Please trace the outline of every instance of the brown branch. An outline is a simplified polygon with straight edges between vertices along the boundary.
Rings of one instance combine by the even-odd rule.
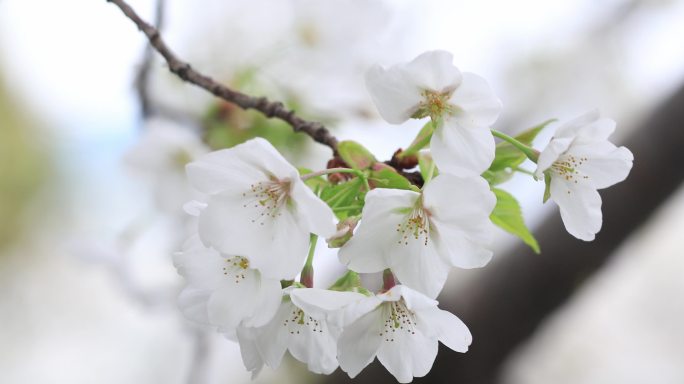
[[[317,142],[332,148],[333,154],[337,153],[337,140],[321,123],[309,121],[296,116],[294,111],[287,108],[280,102],[271,101],[264,97],[253,97],[231,89],[207,76],[196,71],[186,62],[179,59],[166,44],[157,29],[145,21],[123,0],[106,0],[119,7],[124,14],[137,25],[138,29],[146,35],[152,47],[161,54],[169,66],[169,70],[183,80],[206,90],[220,98],[236,105],[246,110],[254,109],[259,111],[269,118],[278,118],[290,124],[295,132],[302,132],[308,135]]]
[[[139,99],[142,117],[146,118],[154,114],[149,92],[149,79],[152,67],[154,48],[149,42],[145,47],[142,60],[135,78],[135,89]],[[154,25],[155,23],[157,30],[161,30],[163,25],[164,20],[165,0],[157,0],[156,4]]]

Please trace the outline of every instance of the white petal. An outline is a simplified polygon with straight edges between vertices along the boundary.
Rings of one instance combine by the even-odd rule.
[[[295,307],[289,301],[283,301],[272,321],[263,327],[253,329],[255,336],[255,343],[261,357],[266,365],[273,369],[278,368],[287,349],[288,334],[283,326],[284,321]]]
[[[431,236],[438,252],[446,263],[450,265],[465,268],[475,268],[484,266],[491,260],[492,252],[488,249],[491,244],[494,228],[489,217],[496,203],[496,198],[483,178],[479,177],[462,178],[446,174],[441,174],[424,187],[424,205],[432,213],[431,217],[432,229]]]
[[[207,303],[214,290],[198,289],[191,287],[187,287],[179,294],[178,303],[179,308],[185,317],[193,321],[204,324],[210,324],[207,309]]]
[[[401,72],[396,68],[385,69],[377,65],[370,68],[367,72],[365,78],[366,82],[366,86],[381,116],[388,122],[392,124],[399,124],[404,122],[410,118],[418,109],[422,99],[421,90],[414,84],[408,83]]]
[[[594,187],[598,189],[603,189],[625,180],[631,170],[633,162],[633,154],[627,148],[623,147],[618,148],[610,142],[605,141],[601,142],[578,146],[573,146],[568,152],[578,159],[581,158],[586,158],[577,168],[580,173],[581,177],[588,177],[580,181],[587,181]]]
[[[488,264],[494,253],[490,250],[492,235],[494,228],[491,222],[484,221],[480,222],[478,227],[474,226],[465,230],[453,227],[434,219],[436,229],[433,235],[433,240],[436,246],[437,251],[446,263],[452,266],[467,269],[483,267]]]
[[[289,334],[288,349],[294,358],[307,364],[307,368],[312,372],[320,374],[330,374],[337,368],[338,364],[336,357],[337,347],[337,337],[340,330],[331,329],[323,319],[316,319],[320,324],[315,328],[309,323],[314,321],[308,318],[304,326],[299,327],[299,333]],[[305,316],[310,316],[307,312]]]
[[[224,258],[215,250],[204,246],[197,235],[192,235],[183,245],[182,252],[175,253],[173,257],[174,263],[179,273],[187,280],[188,284],[194,287],[211,290],[215,289],[226,280],[223,274],[223,268],[226,262]]]
[[[575,138],[580,130],[585,126],[590,124],[596,121],[600,118],[600,114],[598,110],[592,110],[574,119],[568,121],[559,126],[554,134],[554,138]]]
[[[384,294],[365,297],[360,300],[347,304],[340,313],[337,314],[330,319],[333,323],[340,327],[344,327],[354,322],[361,317],[376,309],[382,302],[387,301],[385,296],[389,293],[384,293]],[[397,293],[397,298],[392,301],[397,301],[401,296]]]
[[[400,291],[400,293],[405,302],[408,309],[414,311],[419,311],[428,308],[436,308],[438,302],[428,297],[421,293],[406,286],[402,285],[397,286]]]
[[[416,311],[416,315],[418,316],[422,331],[429,337],[434,337],[439,339],[444,345],[457,352],[467,352],[469,346],[472,342],[472,336],[466,325],[457,317],[451,313],[440,309],[436,307],[432,307],[421,311]]]
[[[269,179],[273,177],[280,179],[293,179],[298,177],[298,172],[269,142],[261,138],[255,138],[231,148],[212,152],[187,165],[186,169],[191,185],[203,193],[212,194],[224,191],[237,191],[241,193],[248,190],[252,183]]]
[[[447,222],[454,226],[465,228],[478,226],[473,222],[489,221],[489,217],[496,204],[496,197],[491,191],[488,183],[481,177],[462,177],[446,174],[440,174],[429,182],[423,189],[423,204],[431,213],[431,217],[436,218],[443,222]]]
[[[414,334],[410,334],[402,329],[392,334],[393,341],[382,341],[377,354],[378,359],[389,372],[401,383],[407,383],[412,381],[413,377],[421,377],[426,375],[430,370],[434,362],[438,349],[438,344],[436,339],[431,339],[426,337],[417,329]]]
[[[331,237],[336,231],[336,222],[334,213],[328,205],[319,198],[299,179],[293,181],[292,192],[292,199],[296,205],[295,209],[298,219],[303,223],[302,227],[306,228],[311,232],[325,238]]]
[[[282,300],[282,291],[280,281],[275,279],[271,279],[261,278],[258,290],[258,294],[254,299],[255,304],[254,307],[255,309],[250,317],[244,320],[244,325],[248,327],[259,327],[264,325],[273,319],[279,307]]]
[[[198,217],[204,208],[208,205],[204,202],[193,200],[188,202],[183,205],[183,211],[192,216],[197,217]]]
[[[245,271],[245,278],[236,282],[232,278],[232,276],[226,278],[232,280],[220,286],[211,296],[207,305],[209,319],[211,324],[216,325],[224,329],[230,330],[234,330],[240,323],[244,319],[251,316],[259,308],[255,308],[255,300],[259,294],[259,285],[258,278],[255,271]]]
[[[301,223],[288,211],[283,211],[282,215],[276,218],[271,225],[269,237],[262,240],[267,243],[256,244],[261,247],[260,251],[254,252],[255,257],[251,260],[253,267],[257,269],[266,277],[276,279],[292,279],[301,271],[308,253],[310,238],[308,230],[301,227]]]
[[[497,120],[502,108],[502,103],[494,94],[491,88],[485,79],[475,74],[466,72],[462,74],[463,78],[462,83],[455,89],[449,102],[457,108],[452,118],[461,125],[468,126],[479,126],[490,127]]]
[[[611,134],[616,130],[616,123],[614,120],[606,118],[602,118],[577,128],[575,143],[577,145],[606,141]]]
[[[399,65],[396,67],[401,69],[407,82],[416,86],[422,90],[428,90],[440,93],[449,93],[460,86],[462,82],[462,75],[458,68],[453,65],[453,57],[451,53],[441,50],[435,50],[426,52],[418,56],[410,62],[404,65]]]
[[[582,240],[589,241],[593,240],[596,234],[600,229],[602,224],[601,199],[597,191],[590,186],[579,183],[567,182],[561,177],[553,177],[551,181],[551,197],[559,206],[562,219],[567,231],[572,235]]]
[[[366,298],[363,294],[352,292],[342,292],[311,288],[295,289],[290,292],[290,296],[293,303],[307,313],[320,318],[324,318],[350,304]]]
[[[437,297],[441,291],[446,281],[449,271],[451,267],[444,262],[436,250],[436,245],[431,241],[426,245],[419,240],[417,241],[409,241],[408,245],[402,244],[397,244],[393,245],[395,249],[391,256],[390,267],[402,284],[410,287],[432,298]]]
[[[491,166],[495,153],[495,144],[494,139],[488,127],[484,126],[463,125],[451,117],[450,119],[445,120],[444,124],[436,129],[431,140],[431,153],[436,164],[441,173],[448,173],[460,176],[478,176]]]
[[[383,323],[380,310],[374,310],[360,317],[359,319],[345,327],[338,341],[338,359],[341,369],[353,378],[373,360],[381,344],[381,338],[380,334],[383,329]]]
[[[553,138],[546,147],[540,154],[537,163],[537,168],[534,175],[538,178],[544,178],[543,173],[569,148],[573,141],[573,137],[566,137],[562,138]]]
[[[357,272],[368,273],[381,271],[389,266],[387,258],[394,249],[397,241],[396,231],[397,225],[402,222],[404,215],[397,211],[404,208],[412,207],[419,196],[417,192],[392,189],[376,189],[369,192],[366,196],[361,220],[353,236],[339,251],[338,255],[341,263],[345,264],[348,268]]]
[[[303,229],[288,209],[281,209],[281,215],[274,218],[270,217],[262,217],[257,211],[244,206],[243,200],[239,197],[221,193],[210,197],[208,206],[201,214],[199,218],[199,232],[202,242],[215,248],[226,254],[240,255],[249,259],[254,268],[259,269],[266,278],[291,279],[300,271],[308,252],[309,236],[308,230]]]
[[[240,347],[241,356],[246,369],[252,373],[252,379],[255,379],[263,367],[264,363],[260,355],[253,336],[250,331],[243,327],[237,328],[237,337]]]

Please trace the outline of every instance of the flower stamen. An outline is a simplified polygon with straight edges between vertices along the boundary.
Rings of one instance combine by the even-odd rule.
[[[235,279],[235,283],[238,284],[246,278],[245,272],[249,267],[249,260],[243,257],[239,256],[235,256],[225,259],[226,265],[222,269],[224,275],[229,276]]]
[[[384,314],[385,319],[384,324],[384,330],[379,333],[379,335],[384,337],[384,341],[389,342],[394,342],[396,333],[397,332],[405,331],[407,334],[414,335],[417,324],[417,320],[414,312],[408,309],[403,298],[398,301],[390,302],[385,303]]]
[[[258,182],[250,185],[250,190],[241,194],[245,199],[244,208],[255,209],[258,211],[258,216],[250,221],[253,223],[258,223],[263,226],[268,218],[274,219],[282,215],[280,211],[281,207],[288,201],[291,187],[291,180],[280,180],[273,178],[271,180]]]

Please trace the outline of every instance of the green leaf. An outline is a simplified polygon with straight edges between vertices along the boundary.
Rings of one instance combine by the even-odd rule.
[[[332,285],[327,289],[329,290],[338,291],[355,292],[363,294],[367,296],[373,295],[367,289],[363,287],[358,273],[349,270]]]
[[[434,161],[431,155],[428,151],[418,152],[419,169],[424,180],[427,180],[430,169],[432,169],[432,173],[431,177],[434,179],[439,173],[436,167],[432,168],[434,164]]]
[[[371,171],[369,177],[369,181],[377,188],[385,188],[396,189],[413,190],[412,185],[405,177],[396,172],[392,167],[382,164],[383,166]]]
[[[359,143],[352,141],[343,141],[338,144],[338,153],[347,165],[354,169],[361,170],[369,169],[372,165],[376,163],[377,161],[370,151],[369,151]]]
[[[434,125],[432,121],[428,121],[419,132],[407,149],[402,152],[401,156],[409,156],[415,154],[423,148],[429,144],[432,135],[434,131]]]
[[[546,203],[547,201],[550,197],[550,189],[551,177],[549,173],[548,172],[544,174],[545,188],[543,198],[543,203]]]
[[[497,200],[496,206],[490,216],[491,221],[498,226],[508,232],[518,237],[529,246],[533,249],[535,253],[540,253],[540,249],[536,240],[525,225],[520,206],[516,199],[509,193],[501,189],[493,188],[492,190],[496,196]]]
[[[491,185],[489,186],[495,186],[509,180],[515,173],[511,170],[507,168],[497,171],[493,171],[489,170],[484,172],[481,176]]]
[[[359,178],[354,178],[345,182],[333,185],[329,184],[321,190],[320,198],[329,205],[338,218],[342,220],[348,217],[353,216],[360,215],[364,204],[365,188],[363,181]]]

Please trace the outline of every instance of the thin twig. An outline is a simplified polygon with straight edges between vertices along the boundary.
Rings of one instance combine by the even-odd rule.
[[[145,46],[142,60],[135,78],[135,87],[140,104],[142,118],[149,118],[154,112],[152,108],[152,104],[149,92],[149,79],[152,67],[154,56],[154,48],[150,43]],[[157,0],[156,3],[154,26],[159,30],[163,28],[165,8],[165,0]]]
[[[264,97],[253,97],[231,89],[207,76],[196,71],[186,62],[179,59],[166,44],[160,35],[159,30],[145,21],[123,0],[106,0],[119,7],[124,14],[146,35],[152,47],[161,54],[167,63],[170,71],[185,81],[191,83],[208,91],[218,97],[245,109],[254,109],[259,111],[269,118],[278,118],[290,124],[295,132],[302,132],[308,135],[317,142],[332,148],[333,154],[337,154],[337,140],[321,123],[309,121],[296,116],[294,111],[287,108],[280,102],[271,101]]]

